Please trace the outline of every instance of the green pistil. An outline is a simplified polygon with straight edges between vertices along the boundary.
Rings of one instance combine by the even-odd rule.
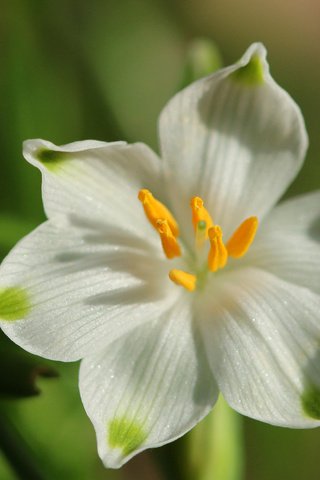
[[[196,283],[196,289],[199,291],[203,291],[205,287],[207,281],[207,277],[209,272],[207,265],[208,264],[205,264],[202,269],[199,270],[196,275],[197,278]]]

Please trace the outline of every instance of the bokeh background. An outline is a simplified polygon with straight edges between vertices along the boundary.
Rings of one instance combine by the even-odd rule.
[[[239,58],[250,43],[259,40],[267,46],[273,76],[295,99],[303,111],[310,137],[310,147],[305,165],[300,175],[288,192],[288,196],[319,188],[320,184],[320,1],[313,0],[165,0],[0,0],[0,258],[4,256],[18,239],[44,220],[41,198],[39,173],[22,159],[21,148],[23,139],[40,137],[61,144],[83,139],[144,141],[157,150],[157,116],[164,105],[183,83],[185,64],[190,45],[195,38],[211,38],[219,48],[225,65]],[[161,475],[156,473],[151,455],[143,454],[116,473],[104,469],[97,456],[93,429],[82,408],[77,387],[77,364],[64,365],[32,358],[0,336],[0,375],[3,384],[0,388],[0,443],[6,454],[0,452],[0,480],[11,480],[20,478],[9,465],[8,459],[15,449],[20,463],[31,461],[29,480],[33,478],[78,480],[113,479],[162,479]],[[320,430],[303,431],[283,429],[244,419],[244,429],[246,461],[244,478],[249,480],[320,479]],[[34,397],[34,384],[26,382],[25,390],[18,392],[14,381],[23,369],[29,379],[36,378],[42,393]],[[179,441],[156,454],[170,460],[180,446]],[[3,352],[7,352],[12,361],[2,361]],[[59,374],[59,378],[45,378],[55,372]]]

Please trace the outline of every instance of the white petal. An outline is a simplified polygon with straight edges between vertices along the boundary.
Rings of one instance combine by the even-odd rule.
[[[276,202],[296,175],[301,166],[307,146],[307,137],[301,112],[290,96],[275,83],[269,73],[265,48],[260,44],[253,44],[247,51],[239,62],[212,75],[196,82],[179,93],[167,104],[160,117],[160,136],[162,152],[168,170],[169,188],[175,197],[179,191],[179,198],[174,204],[178,211],[177,216],[182,215],[192,196],[197,195],[202,196],[216,223],[222,225],[226,234],[230,234],[244,218],[253,215],[262,218]]]
[[[320,424],[320,364],[319,360],[320,332],[319,312],[320,308],[320,297],[309,290],[286,282],[258,269],[245,269],[223,275],[215,285],[215,295],[202,311],[202,329],[210,363],[219,388],[229,404],[240,413],[272,424],[300,428],[314,427]]]
[[[10,338],[28,351],[49,358],[66,361],[79,359],[108,344],[116,338],[143,322],[157,317],[175,301],[180,290],[173,287],[168,277],[168,268],[166,260],[157,257],[157,250],[153,250],[150,245],[118,229],[102,230],[91,223],[80,227],[59,218],[59,224],[49,221],[41,226],[18,244],[0,266],[0,311],[1,327]]]
[[[80,372],[80,392],[86,410],[96,429],[99,455],[107,467],[117,468],[137,453],[147,448],[155,447],[174,440],[190,429],[206,415],[216,401],[217,393],[212,375],[208,366],[201,338],[192,321],[189,301],[191,296],[186,292],[186,298],[153,322],[145,324],[119,339],[99,353],[86,358],[82,362]]]
[[[247,263],[266,270],[291,282],[303,286],[320,293],[320,190],[282,203],[273,210],[263,223],[259,229],[255,241],[243,261]]]
[[[108,143],[91,141],[78,142],[59,147],[49,142],[41,140],[29,140],[24,143],[24,155],[27,160],[39,168],[43,175],[43,197],[46,214],[49,218],[59,214],[74,214],[132,231],[141,236],[145,235],[145,228],[147,222],[140,203],[137,198],[138,192],[141,188],[148,188],[154,192],[158,179],[160,162],[157,156],[145,144],[138,144],[128,145],[123,142]]]

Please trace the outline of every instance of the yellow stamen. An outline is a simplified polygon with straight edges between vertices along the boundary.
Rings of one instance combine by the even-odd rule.
[[[204,206],[204,204],[203,200],[199,197],[194,197],[191,199],[192,217],[192,221],[195,231],[197,228],[198,222],[202,221],[206,222],[206,224],[207,232],[213,225],[213,221],[209,213]]]
[[[208,237],[208,230],[213,226],[213,222],[211,217],[209,213],[204,206],[203,200],[199,197],[193,197],[190,204],[192,211],[192,221],[196,236],[196,243],[197,247],[201,247],[205,241]]]
[[[225,267],[228,257],[228,253],[222,239],[222,231],[220,226],[216,225],[209,229],[209,238],[211,246],[208,256],[208,266],[211,271],[215,272],[219,269]]]
[[[160,235],[163,249],[167,257],[167,258],[171,259],[177,256],[181,256],[181,250],[176,238],[173,234],[167,220],[159,219],[156,222],[156,228]]]
[[[181,270],[175,269],[174,269],[169,272],[169,278],[176,284],[180,286],[182,286],[189,291],[191,291],[195,290],[196,286],[196,276],[194,275]]]
[[[169,226],[172,233],[175,237],[179,236],[179,228],[177,223],[170,211],[159,201],[155,199],[150,191],[146,189],[139,190],[138,198],[141,202],[143,206],[146,215],[151,224],[158,230],[157,224],[157,220],[161,219],[166,220]]]
[[[239,258],[243,256],[247,251],[252,243],[255,237],[258,226],[258,221],[257,217],[253,216],[248,218],[238,227],[229,240],[226,247],[229,255],[235,258]]]

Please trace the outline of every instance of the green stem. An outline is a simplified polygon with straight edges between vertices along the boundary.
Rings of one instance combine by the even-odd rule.
[[[187,457],[185,478],[189,480],[239,480],[243,479],[244,467],[244,455],[242,428],[241,422],[242,418],[228,406],[221,396],[213,410],[198,426],[193,429],[187,437],[187,441],[186,448],[188,452]]]

